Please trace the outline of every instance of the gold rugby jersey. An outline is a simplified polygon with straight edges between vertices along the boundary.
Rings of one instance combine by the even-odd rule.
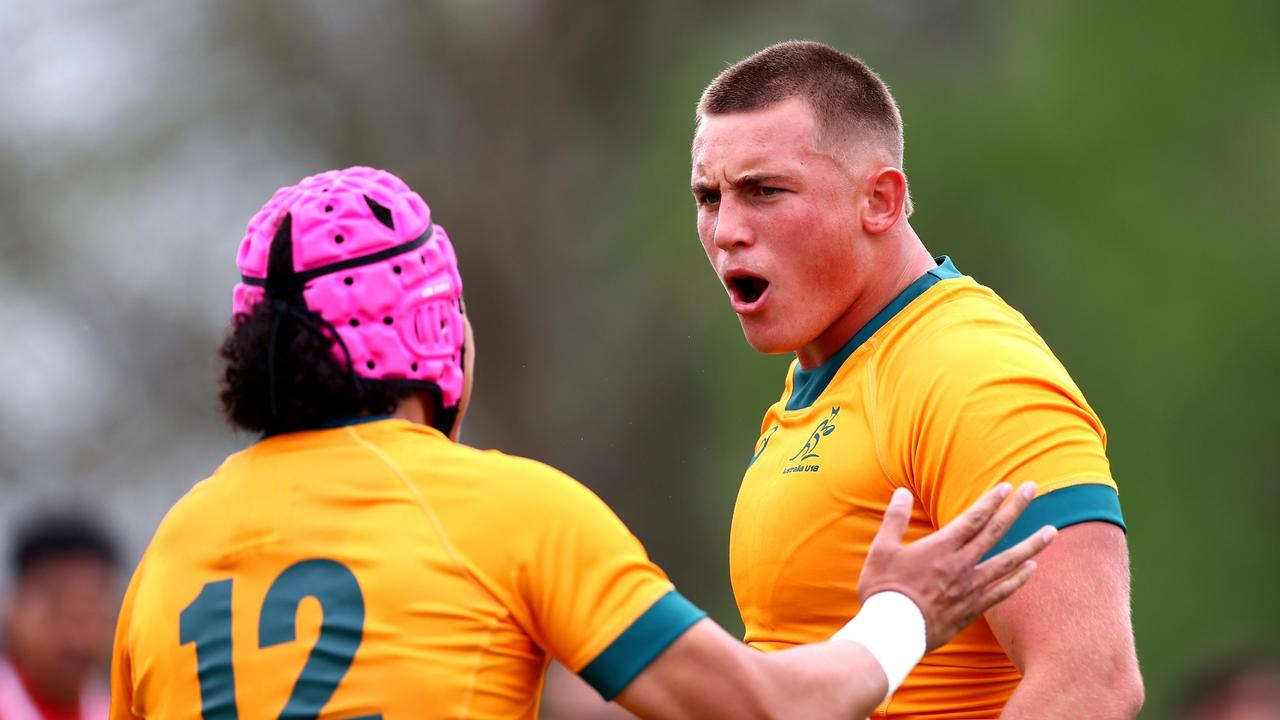
[[[680,596],[616,516],[589,490],[560,472],[530,460],[456,444],[432,428],[401,420],[372,418],[336,427],[272,436],[233,456],[176,504],[160,525],[130,583],[118,623],[112,670],[113,718],[347,718],[535,718],[546,666],[552,656],[583,677],[611,699],[703,614]]]
[[[750,645],[768,652],[828,638],[860,609],[851,577],[857,575],[895,487],[909,488],[917,499],[907,536],[908,543],[948,523],[997,482],[1037,482],[1039,494],[994,552],[1016,543],[1046,523],[1061,527],[1097,519],[1125,527],[1105,450],[1105,430],[1069,375],[1028,322],[990,290],[963,276],[946,257],[897,297],[822,366],[806,371],[793,362],[781,397],[765,414],[754,454],[745,473],[733,517],[730,548],[731,579]],[[946,645],[927,656],[875,718],[996,718],[1021,677],[981,618]]]

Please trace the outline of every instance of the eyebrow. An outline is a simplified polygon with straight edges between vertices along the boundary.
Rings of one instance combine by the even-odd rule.
[[[755,172],[746,174],[738,178],[736,182],[727,183],[732,188],[741,187],[758,186],[774,180],[789,178],[786,174],[778,173]],[[713,191],[718,188],[718,185],[713,185],[704,181],[697,181],[691,187],[691,191],[695,194]]]
[[[773,173],[757,172],[755,173],[749,173],[738,178],[736,182],[730,184],[736,187],[759,185],[775,180],[787,177],[781,173]]]

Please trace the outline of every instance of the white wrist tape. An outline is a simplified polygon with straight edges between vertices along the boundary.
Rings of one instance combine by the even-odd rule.
[[[913,601],[901,593],[888,591],[874,594],[864,602],[859,613],[842,628],[833,635],[832,640],[854,641],[863,645],[879,663],[888,678],[887,698],[892,695],[923,656],[926,648],[925,622],[922,613]]]

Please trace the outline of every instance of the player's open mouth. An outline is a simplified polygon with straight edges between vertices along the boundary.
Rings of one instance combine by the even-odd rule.
[[[742,271],[732,271],[725,278],[725,285],[730,294],[732,307],[738,313],[749,312],[759,307],[769,287],[769,281],[759,276]]]

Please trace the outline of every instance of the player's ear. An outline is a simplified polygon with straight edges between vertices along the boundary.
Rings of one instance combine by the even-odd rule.
[[[902,214],[907,195],[907,185],[904,173],[898,168],[887,166],[872,172],[867,178],[865,188],[866,198],[862,218],[863,229],[870,234],[880,234],[890,229],[897,221]]]
[[[458,406],[458,410],[452,429],[449,434],[451,439],[457,443],[460,435],[460,429],[469,404],[473,388],[475,353],[474,333],[468,316],[464,315],[465,339],[464,343],[463,374],[463,387]]]

